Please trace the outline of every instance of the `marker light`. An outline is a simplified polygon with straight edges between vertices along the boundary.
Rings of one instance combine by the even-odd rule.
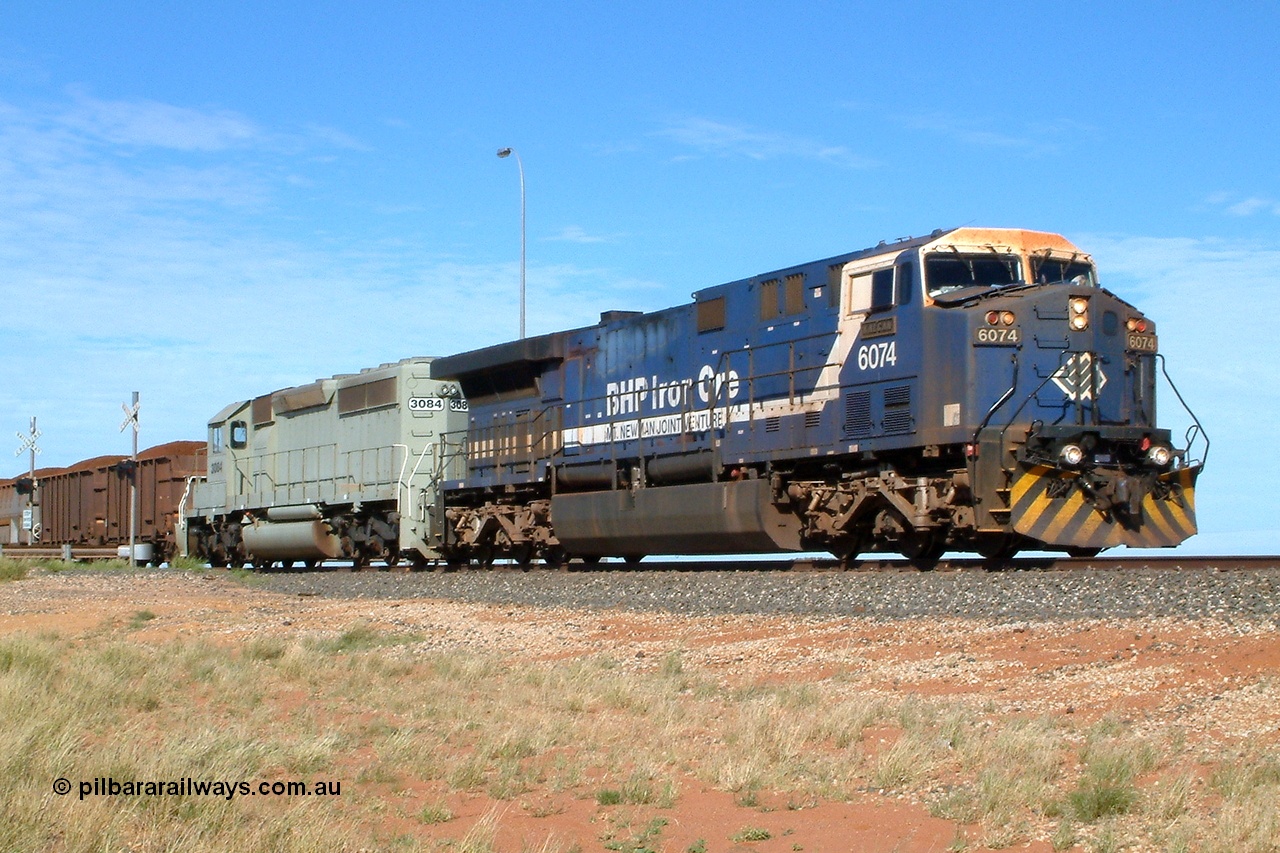
[[[998,325],[1000,318],[1000,312],[992,310],[986,313],[985,319],[988,324],[993,326]]]
[[[1159,445],[1155,445],[1150,448],[1147,455],[1148,461],[1158,467],[1163,467],[1169,464],[1172,458],[1172,451],[1167,447]]]
[[[1137,332],[1141,333],[1147,331],[1147,323],[1145,319],[1132,317],[1127,320],[1126,325],[1127,329],[1132,332]]]
[[[1009,311],[1005,311],[1000,314],[1001,323],[1006,326],[1012,326],[1015,320],[1015,316],[1013,312]]]
[[[1085,455],[1084,450],[1077,445],[1070,444],[1063,447],[1060,453],[1060,459],[1066,464],[1070,466],[1076,466],[1083,462]]]

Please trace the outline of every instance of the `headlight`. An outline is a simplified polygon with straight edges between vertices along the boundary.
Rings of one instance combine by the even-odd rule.
[[[1154,445],[1149,450],[1147,454],[1148,461],[1155,466],[1162,467],[1168,465],[1172,458],[1172,452],[1170,448],[1159,445]]]
[[[1077,445],[1070,444],[1063,447],[1060,453],[1060,460],[1067,465],[1072,467],[1080,465],[1083,461],[1085,457],[1085,453],[1083,449]]]
[[[1078,331],[1082,331],[1088,328],[1089,323],[1088,314],[1089,300],[1085,297],[1072,297],[1069,301],[1069,325],[1072,330]]]

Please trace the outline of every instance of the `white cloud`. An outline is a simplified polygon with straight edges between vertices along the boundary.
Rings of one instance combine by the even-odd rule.
[[[705,155],[743,158],[760,161],[784,158],[795,158],[819,161],[848,168],[873,168],[876,163],[855,153],[845,146],[831,145],[813,139],[782,133],[761,130],[744,125],[726,123],[698,117],[690,117],[672,121],[652,135],[695,149]]]
[[[254,144],[262,139],[263,133],[254,123],[242,115],[226,110],[204,111],[146,100],[136,101],[101,100],[80,93],[71,107],[58,117],[58,121],[67,127],[115,145],[166,148],[182,151],[217,151]]]
[[[1269,213],[1273,215],[1280,215],[1280,203],[1272,198],[1260,196],[1250,196],[1242,197],[1238,194],[1224,191],[1212,193],[1206,200],[1207,204],[1231,216],[1245,218],[1261,213]]]
[[[130,438],[119,433],[120,405],[134,389],[142,392],[142,445],[203,436],[205,421],[228,402],[409,356],[446,354],[508,340],[517,332],[517,264],[462,264],[398,242],[291,239],[262,226],[261,210],[288,209],[291,178],[303,167],[322,182],[326,174],[311,165],[317,148],[332,141],[327,133],[284,134],[224,115],[142,102],[86,110],[80,98],[73,103],[26,109],[0,102],[0,429],[18,430],[35,414],[43,431],[41,464],[62,465],[102,453],[126,451]],[[530,332],[588,325],[652,285],[620,279],[607,270],[533,264],[527,271]]]
[[[603,243],[612,242],[615,237],[588,234],[580,225],[568,225],[555,235],[543,239],[550,241],[558,241],[585,244]]]
[[[967,145],[984,148],[995,148],[1021,153],[1027,156],[1044,156],[1058,153],[1069,140],[1093,135],[1093,128],[1068,119],[1024,125],[994,118],[959,117],[945,113],[930,113],[897,117],[898,122],[908,129],[923,130],[942,135]]]

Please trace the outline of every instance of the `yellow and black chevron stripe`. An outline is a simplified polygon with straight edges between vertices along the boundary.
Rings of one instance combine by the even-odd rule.
[[[1160,490],[1166,497],[1158,498],[1150,492],[1142,500],[1142,517],[1136,528],[1128,528],[1098,512],[1075,483],[1063,482],[1076,479],[1077,473],[1044,466],[1034,466],[1020,471],[1013,483],[1010,497],[1011,523],[1015,531],[1047,545],[1086,548],[1107,548],[1122,545],[1133,547],[1169,547],[1179,543],[1197,532],[1194,503],[1195,481],[1201,467],[1195,466],[1167,473],[1159,477],[1169,488]]]

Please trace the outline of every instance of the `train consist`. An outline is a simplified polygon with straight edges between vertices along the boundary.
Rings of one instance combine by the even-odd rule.
[[[824,551],[849,561],[864,553],[900,553],[925,565],[951,550],[1003,559],[1027,548],[1087,555],[1109,547],[1172,547],[1195,533],[1195,484],[1209,444],[1195,421],[1180,445],[1156,421],[1156,378],[1165,371],[1153,321],[1099,284],[1093,259],[1057,234],[959,227],[698,290],[691,303],[654,313],[608,312],[599,324],[436,359],[416,358],[231,404],[208,423],[208,472],[180,505],[177,544],[217,565],[317,563],[326,559],[455,565],[624,557]]]

